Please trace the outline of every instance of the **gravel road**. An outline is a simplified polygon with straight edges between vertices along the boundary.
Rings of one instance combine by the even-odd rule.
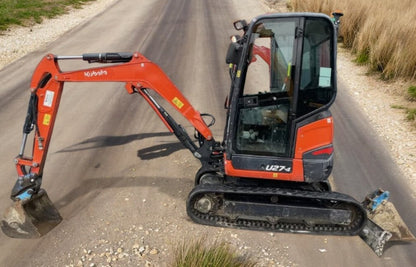
[[[152,123],[135,126],[144,118],[153,122],[158,120],[148,107],[143,108],[144,102],[114,91],[121,85],[99,87],[100,93],[80,92],[86,89],[97,89],[92,86],[75,90],[70,85],[61,108],[62,119],[57,123],[46,172],[45,186],[65,219],[58,228],[40,240],[23,242],[0,237],[0,266],[164,266],[172,259],[177,242],[186,241],[198,236],[207,236],[229,242],[243,254],[248,253],[263,266],[310,266],[311,262],[319,266],[370,264],[376,266],[395,266],[397,254],[388,254],[380,260],[371,253],[358,237],[349,238],[263,233],[207,227],[191,223],[184,212],[185,199],[192,187],[194,171],[198,169],[198,164],[187,151],[181,150],[175,138],[167,134],[163,125]],[[32,64],[24,75],[15,75],[26,82],[9,85],[4,88],[25,87],[36,61],[23,56],[33,51],[32,57],[38,59],[50,49],[55,53],[94,52],[92,48],[107,50],[111,48],[127,51],[139,49],[160,65],[199,110],[212,112],[212,106],[221,106],[227,90],[221,87],[228,83],[227,73],[211,66],[222,66],[229,35],[234,34],[230,23],[237,18],[248,18],[271,10],[258,1],[243,0],[199,2],[140,0],[140,7],[128,20],[120,18],[114,30],[123,37],[107,36],[93,36],[94,32],[108,32],[101,14],[107,7],[113,7],[105,15],[115,18],[128,12],[130,1],[99,0],[81,10],[74,10],[62,17],[28,28],[14,28],[0,37],[0,66],[15,73],[19,67],[17,63]],[[358,101],[360,109],[367,115],[403,171],[411,188],[415,193],[415,156],[414,146],[415,134],[403,119],[403,114],[389,108],[389,101],[400,101],[398,97],[380,96],[378,88],[384,86],[363,75],[363,71],[350,63],[351,58],[342,50],[339,56],[339,74],[351,97]],[[23,110],[17,115],[5,108],[0,119],[0,125],[13,125],[13,129],[1,138],[13,140],[12,144],[4,145],[0,169],[14,178],[11,150],[17,152],[21,126],[20,122],[28,99],[25,88],[9,101],[4,97],[2,103],[12,106],[14,111]],[[213,112],[219,121],[213,133],[221,137],[223,110]],[[1,191],[1,208],[6,207],[8,189]],[[0,79],[5,83],[13,78],[0,70]],[[64,180],[62,173],[75,177],[80,180]],[[16,251],[26,251],[24,255],[14,256]],[[214,22],[218,25],[212,29],[206,26]],[[407,256],[402,256],[403,263],[409,263]],[[121,40],[134,38],[130,44]],[[80,41],[91,37],[89,44]],[[113,164],[114,157],[119,159],[119,164]],[[156,152],[150,153],[148,148],[154,148]],[[181,14],[187,14],[185,22]],[[66,122],[72,123],[69,130]],[[11,183],[3,186],[10,189]]]
[[[0,70],[6,65],[18,59],[31,52],[36,50],[57,39],[69,30],[95,16],[117,1],[118,0],[98,0],[89,4],[85,5],[80,9],[69,9],[68,13],[53,19],[44,19],[41,24],[34,24],[28,27],[11,26],[11,27],[0,35]]]

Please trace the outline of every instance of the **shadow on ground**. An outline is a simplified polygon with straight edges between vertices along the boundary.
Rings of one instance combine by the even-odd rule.
[[[97,148],[105,147],[118,146],[127,144],[131,142],[143,139],[155,137],[171,136],[173,134],[169,132],[159,132],[157,133],[146,133],[129,135],[121,136],[98,136],[91,138],[85,140],[81,142],[58,151],[56,152],[59,153],[70,152],[86,150]]]

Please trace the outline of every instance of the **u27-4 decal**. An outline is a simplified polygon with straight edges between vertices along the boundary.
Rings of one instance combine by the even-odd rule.
[[[265,168],[266,171],[275,172],[281,172],[290,173],[291,171],[291,167],[286,166],[282,165],[266,165]]]

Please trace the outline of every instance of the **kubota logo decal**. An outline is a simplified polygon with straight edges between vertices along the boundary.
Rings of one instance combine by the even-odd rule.
[[[95,71],[86,71],[84,72],[84,76],[90,78],[88,77],[93,77],[104,76],[108,75],[107,71],[102,69],[101,70]]]

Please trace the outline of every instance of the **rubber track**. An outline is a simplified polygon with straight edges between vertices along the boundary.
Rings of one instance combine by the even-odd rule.
[[[273,188],[255,187],[239,187],[219,185],[198,185],[190,192],[187,202],[187,212],[189,217],[196,223],[213,226],[237,228],[278,232],[305,233],[313,234],[334,235],[355,235],[359,234],[366,223],[367,219],[366,212],[358,201],[347,195],[336,192],[318,192],[298,190]],[[217,196],[223,194],[263,195],[271,195],[309,199],[313,202],[318,199],[324,202],[335,204],[343,205],[343,208],[348,208],[356,214],[354,221],[347,226],[343,225],[323,224],[308,225],[304,223],[296,223],[280,222],[272,223],[266,220],[239,219],[231,220],[228,216],[212,214],[205,214],[200,212],[194,208],[194,203],[202,195],[211,194]]]

